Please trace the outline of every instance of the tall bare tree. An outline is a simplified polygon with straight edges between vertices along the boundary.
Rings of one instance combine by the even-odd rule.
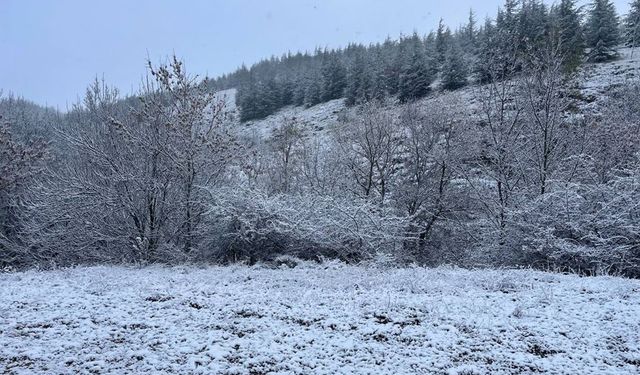
[[[380,203],[384,204],[390,185],[391,179],[395,172],[394,164],[400,147],[400,139],[396,124],[392,116],[389,112],[377,108],[375,104],[366,104],[361,107],[354,118],[347,119],[335,132],[337,141],[342,151],[345,165],[349,170],[363,197],[370,198],[377,197]]]
[[[522,137],[524,129],[522,115],[524,106],[517,94],[519,88],[518,81],[512,78],[518,66],[518,61],[514,56],[507,65],[503,59],[495,63],[497,68],[489,67],[489,71],[493,72],[488,83],[475,89],[474,96],[479,108],[479,120],[477,128],[481,151],[475,162],[475,169],[480,171],[480,176],[467,172],[466,179],[473,192],[482,211],[490,224],[500,247],[505,246],[509,219],[509,213],[518,199],[517,190],[522,184],[524,177],[522,166]]]
[[[549,191],[549,182],[559,163],[566,154],[568,147],[567,143],[571,134],[565,120],[567,108],[569,104],[567,96],[563,91],[563,84],[564,80],[562,52],[558,46],[550,46],[546,48],[536,50],[529,55],[528,61],[522,81],[523,85],[524,101],[523,119],[525,127],[524,132],[529,152],[526,156],[532,166],[536,181],[532,184],[541,196]]]
[[[417,236],[418,243],[417,250],[422,252],[437,221],[443,219],[452,208],[449,199],[450,184],[455,175],[459,154],[457,148],[456,136],[460,130],[455,128],[460,120],[451,109],[459,105],[455,97],[449,97],[431,100],[425,110],[416,104],[408,104],[400,111],[399,124],[403,138],[400,176],[395,187],[394,200],[411,219],[410,237]]]

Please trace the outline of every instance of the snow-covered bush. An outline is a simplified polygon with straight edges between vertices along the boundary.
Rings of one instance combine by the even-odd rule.
[[[206,243],[202,245],[202,256],[208,259],[227,262],[238,261],[253,262],[272,259],[283,254],[292,255],[304,259],[336,258],[352,262],[367,258],[381,250],[392,253],[401,246],[405,220],[378,206],[367,202],[311,194],[270,196],[259,190],[222,188],[210,191],[212,202],[208,217],[210,231]]]
[[[18,108],[13,108],[22,102],[10,99],[0,99],[0,269],[6,266],[29,265],[33,263],[34,259],[21,242],[19,237],[25,226],[22,209],[24,199],[30,186],[43,169],[44,163],[48,156],[48,144],[37,135],[27,135],[21,127],[28,127],[28,117],[31,113],[22,108],[22,116],[17,116]],[[20,138],[31,138],[25,142]]]
[[[605,183],[586,184],[582,183],[570,183],[533,201],[519,213],[519,217],[524,259],[529,264],[551,267],[594,274],[601,273],[623,273],[630,276],[640,276],[640,168],[636,168],[619,172],[618,176]]]

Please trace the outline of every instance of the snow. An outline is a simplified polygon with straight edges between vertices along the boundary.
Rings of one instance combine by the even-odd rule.
[[[611,277],[585,278],[526,270],[480,270],[407,268],[403,269],[341,265],[337,263],[314,265],[305,263],[295,268],[269,268],[265,266],[134,268],[102,266],[41,272],[33,270],[22,273],[0,274],[0,374],[58,373],[293,374],[504,374],[545,372],[557,374],[598,373],[627,374],[640,372],[640,281]]]
[[[613,61],[605,63],[589,64],[584,65],[578,75],[578,84],[584,97],[591,97],[595,100],[606,98],[611,89],[621,86],[630,82],[637,82],[640,77],[640,50],[631,48],[620,48],[618,51],[620,57]]]
[[[224,102],[225,110],[231,113],[235,113],[237,111],[236,102],[237,89],[234,88],[230,89],[219,91],[214,94],[214,98],[218,101]]]
[[[287,120],[295,119],[306,133],[321,137],[324,136],[331,127],[338,123],[338,119],[341,112],[345,111],[345,103],[344,99],[337,99],[331,101],[319,104],[310,108],[302,107],[288,106],[269,116],[263,119],[248,121],[239,125],[241,134],[250,135],[257,135],[258,137],[266,139],[272,135],[274,129],[278,127]]]

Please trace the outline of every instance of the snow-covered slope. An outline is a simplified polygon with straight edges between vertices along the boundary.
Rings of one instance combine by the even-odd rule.
[[[344,99],[337,99],[308,108],[302,107],[287,107],[270,116],[260,120],[249,121],[239,125],[241,133],[247,135],[256,134],[262,137],[267,137],[271,135],[273,130],[279,126],[285,121],[294,119],[308,134],[320,134],[325,132],[338,122],[338,117],[341,111],[345,110]]]
[[[590,112],[597,111],[599,106],[607,99],[612,90],[625,83],[640,79],[640,49],[620,48],[620,59],[606,63],[592,64],[588,63],[583,66],[576,76],[572,85],[574,91],[573,95],[577,105],[581,110]],[[251,121],[238,125],[241,133],[248,135],[255,134],[262,137],[269,137],[273,129],[287,119],[295,119],[311,134],[322,134],[338,122],[338,118],[341,112],[345,110],[344,98],[317,105],[309,108],[301,107],[287,107],[264,119]],[[435,99],[452,96],[456,97],[460,104],[469,107],[474,108],[474,91],[476,87],[470,86],[454,92],[435,92],[429,96],[419,101],[418,105],[427,106]],[[237,111],[235,103],[236,89],[222,91],[220,95],[225,95],[229,111]],[[452,112],[463,108],[451,108]]]
[[[230,89],[216,92],[215,95],[216,100],[224,101],[225,105],[225,110],[231,113],[237,112],[236,97],[237,89],[234,88]]]
[[[619,50],[620,55],[620,59],[611,62],[598,64],[586,64],[579,73],[577,79],[577,87],[580,91],[582,96],[587,103],[586,108],[594,107],[606,100],[612,89],[617,88],[626,83],[640,80],[640,49],[624,48]]]
[[[293,269],[268,269],[263,267],[143,268],[100,267],[0,275],[0,374],[73,374],[77,373],[116,374],[450,374],[519,374],[542,373],[565,374],[631,374],[640,372],[640,281],[609,277],[585,278],[528,271],[471,271],[455,269],[382,269],[344,266],[330,263],[323,265],[303,265]]]

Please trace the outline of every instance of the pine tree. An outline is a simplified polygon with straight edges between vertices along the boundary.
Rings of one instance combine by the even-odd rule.
[[[365,52],[361,50],[355,51],[355,57],[350,69],[348,76],[346,90],[345,89],[346,104],[349,105],[361,104],[366,102],[370,99],[369,95],[370,87],[370,76],[367,70],[365,55],[364,57]]]
[[[411,40],[411,47],[409,51],[410,55],[405,64],[400,75],[399,98],[400,102],[408,102],[425,96],[430,90],[430,86],[433,81],[433,76],[429,71],[423,50],[424,46],[415,32]]]
[[[322,102],[323,89],[322,86],[322,76],[317,72],[315,72],[308,77],[304,98],[304,104],[307,108],[318,104]]]
[[[448,27],[444,24],[444,20],[440,19],[438,27],[436,34],[435,45],[437,55],[437,59],[438,67],[442,66],[445,60],[447,51],[449,47],[451,37],[451,33]]]
[[[499,10],[495,22],[495,27],[489,18],[486,22],[481,50],[478,56],[477,68],[481,82],[486,82],[495,79],[501,79],[506,78],[515,73],[520,68],[517,63],[521,56],[525,46],[523,36],[521,35],[520,0],[506,0],[504,8]]]
[[[279,109],[285,105],[283,101],[282,94],[282,85],[274,78],[270,78],[265,84],[263,88],[263,96],[265,111],[265,115],[269,115],[276,112]]]
[[[477,24],[474,12],[470,8],[468,21],[466,25],[461,29],[460,36],[460,44],[464,51],[464,52],[472,54],[475,51],[477,39]]]
[[[507,78],[511,76],[519,70],[520,55],[522,52],[522,45],[517,28],[517,20],[515,10],[508,11],[500,10],[494,26],[491,19],[487,19],[483,28],[479,36],[479,47],[475,69],[476,77],[479,82],[484,83]],[[511,7],[515,6],[511,3]]]
[[[520,0],[506,0],[505,3],[504,8],[499,11],[496,20],[496,27],[500,33],[504,34],[505,39],[511,39],[512,42],[519,39],[519,23],[520,21],[519,16]]]
[[[382,48],[385,62],[383,70],[385,90],[388,95],[396,95],[398,91],[400,73],[402,65],[402,54],[399,52],[401,48],[398,43],[387,39],[384,43]]]
[[[519,15],[518,32],[520,40],[527,49],[533,49],[541,48],[547,39],[548,41],[549,21],[549,17],[547,8],[545,4],[538,0],[524,0]]]
[[[467,84],[467,71],[460,47],[455,43],[451,43],[447,52],[445,61],[442,70],[442,88],[446,90],[454,90],[463,87]]]
[[[566,72],[571,72],[575,71],[582,61],[584,55],[585,45],[584,35],[580,20],[580,14],[575,4],[575,0],[561,0],[560,4],[552,9],[553,26],[553,36],[559,45],[559,48],[564,60],[563,64]]]
[[[292,96],[292,104],[296,106],[300,106],[304,105],[304,101],[306,88],[306,81],[304,77],[295,77],[295,85],[293,89]]]
[[[478,34],[478,40],[477,59],[473,69],[479,83],[484,83],[490,81],[491,77],[490,67],[489,65],[493,58],[495,41],[497,38],[497,31],[490,18],[486,18],[484,26],[480,30]]]
[[[257,90],[256,85],[252,78],[247,83],[239,88],[237,93],[236,100],[238,106],[240,110],[240,119],[242,122],[252,120],[260,117],[259,113],[256,106],[257,102]]]
[[[436,47],[436,35],[434,32],[430,32],[424,40],[423,43],[424,53],[424,57],[427,70],[428,76],[434,79],[440,71],[440,65],[438,61],[438,55]],[[410,54],[406,54],[407,56]]]
[[[321,97],[322,101],[328,101],[340,98],[343,96],[346,85],[346,71],[340,60],[338,58],[336,54],[332,52],[329,56],[324,59],[322,69],[322,93]]]
[[[625,20],[625,44],[630,47],[636,47],[640,46],[640,0],[634,0],[631,4],[631,8]]]
[[[368,71],[369,77],[368,79],[369,83],[369,92],[368,94],[371,99],[375,99],[382,100],[387,94],[385,70],[385,57],[382,50],[379,45],[377,45],[371,49],[368,65],[369,67]]]
[[[279,88],[280,106],[287,106],[293,104],[294,93],[295,85],[293,81],[288,77],[279,83]]]
[[[620,38],[619,31],[618,19],[614,5],[610,0],[594,0],[591,8],[587,25],[587,46],[591,49],[589,53],[589,60],[593,62],[601,62],[610,60],[619,56],[616,50]]]

